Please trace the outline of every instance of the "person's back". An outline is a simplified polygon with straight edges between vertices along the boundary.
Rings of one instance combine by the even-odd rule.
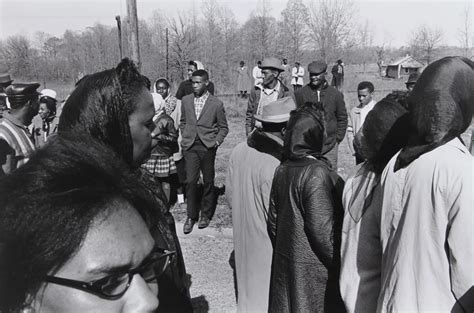
[[[450,274],[453,270],[451,260],[458,257],[460,262],[472,260],[472,238],[474,238],[472,207],[474,202],[472,169],[474,168],[474,160],[467,150],[457,138],[448,143],[423,155],[408,166],[393,173],[398,154],[391,160],[383,173],[382,182],[384,188],[381,238],[384,254],[382,276],[382,293],[379,299],[379,310],[383,312],[410,310],[439,310],[448,311],[456,307],[456,296],[451,289],[458,283]],[[473,282],[472,261],[467,264],[458,264],[466,270],[470,267],[471,277],[464,278]],[[446,240],[458,251],[446,250]]]
[[[277,168],[273,181],[270,201],[269,230],[274,248],[270,289],[270,301],[269,312],[345,312],[339,289],[339,259],[340,233],[342,221],[342,209],[341,198],[343,181],[335,172],[331,171],[330,165],[320,153],[323,145],[324,129],[322,118],[323,107],[316,108],[311,105],[305,105],[292,113],[285,136],[284,145],[284,162]]]
[[[473,297],[474,273],[473,269],[474,249],[473,241],[474,225],[472,206],[474,202],[472,170],[474,166],[474,160],[467,149],[458,137],[469,127],[473,115],[474,83],[474,63],[469,59],[457,57],[447,57],[432,63],[424,70],[408,99],[410,110],[410,132],[407,143],[399,153],[389,162],[382,175],[383,199],[381,225],[381,241],[383,250],[382,269],[382,289],[378,303],[378,312],[407,311],[429,311],[472,312],[474,308]],[[455,82],[457,88],[446,88]]]

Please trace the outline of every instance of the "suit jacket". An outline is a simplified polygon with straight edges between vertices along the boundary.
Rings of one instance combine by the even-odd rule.
[[[182,100],[182,109],[180,121],[180,130],[182,134],[182,138],[181,145],[184,150],[188,150],[193,144],[197,136],[207,148],[212,148],[216,146],[217,141],[220,145],[228,133],[228,126],[223,103],[216,97],[210,94],[205,103],[199,118],[196,117],[194,103],[194,94],[186,95]]]

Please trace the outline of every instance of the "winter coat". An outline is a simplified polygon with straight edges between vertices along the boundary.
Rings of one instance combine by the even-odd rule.
[[[246,91],[250,90],[251,86],[253,86],[248,67],[244,66],[245,67],[239,67],[237,70],[238,75],[237,78],[237,91]]]
[[[308,85],[296,91],[294,95],[295,97],[297,108],[309,102],[312,103],[322,103],[326,114],[326,138],[323,149],[323,154],[331,150],[336,144],[341,142],[344,139],[348,122],[348,116],[343,96],[343,94],[333,87],[329,86],[326,81],[321,88],[317,89],[311,85]],[[319,98],[318,95],[318,90],[319,92]]]
[[[226,181],[226,197],[232,209],[232,216],[237,285],[238,291],[237,312],[267,312],[269,292],[271,267],[273,248],[267,231],[267,227],[270,193],[274,172],[280,162],[282,151],[282,141],[269,136],[257,128],[248,138],[246,142],[241,143],[235,147],[231,153]]]
[[[309,110],[298,110],[291,115],[284,143],[284,156],[286,160],[276,170],[271,190],[269,220],[269,232],[274,248],[270,289],[269,312],[345,312],[339,290],[339,253],[341,229],[343,213],[341,201],[343,181],[330,167],[326,160],[318,155],[321,151],[324,129],[318,116],[314,117]]]
[[[158,143],[153,149],[151,155],[154,156],[165,156],[169,157],[179,150],[177,142],[178,138],[178,132],[174,124],[174,120],[168,115],[163,111],[156,119],[154,122],[155,123],[154,138]]]

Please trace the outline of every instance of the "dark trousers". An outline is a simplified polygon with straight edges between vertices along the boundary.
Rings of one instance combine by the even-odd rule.
[[[189,217],[195,220],[199,219],[199,208],[201,211],[201,217],[204,216],[210,218],[215,209],[214,180],[215,174],[214,163],[215,165],[216,148],[209,149],[203,144],[199,138],[197,138],[191,148],[183,152],[186,168],[186,186],[187,208],[187,213]],[[198,183],[200,172],[203,174],[203,181],[202,196],[199,194]]]

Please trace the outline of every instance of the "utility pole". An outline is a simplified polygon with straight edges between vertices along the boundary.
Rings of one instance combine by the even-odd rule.
[[[168,32],[168,28],[166,28],[166,79],[169,80],[169,41]]]
[[[123,58],[122,41],[121,21],[121,19],[119,15],[118,14],[115,18],[117,23],[118,33],[118,39],[120,55],[120,60],[124,59]]]
[[[127,9],[129,18],[130,30],[130,35],[131,57],[136,64],[140,71],[141,65],[140,58],[139,43],[138,28],[138,24],[137,9],[136,0],[127,0]]]

